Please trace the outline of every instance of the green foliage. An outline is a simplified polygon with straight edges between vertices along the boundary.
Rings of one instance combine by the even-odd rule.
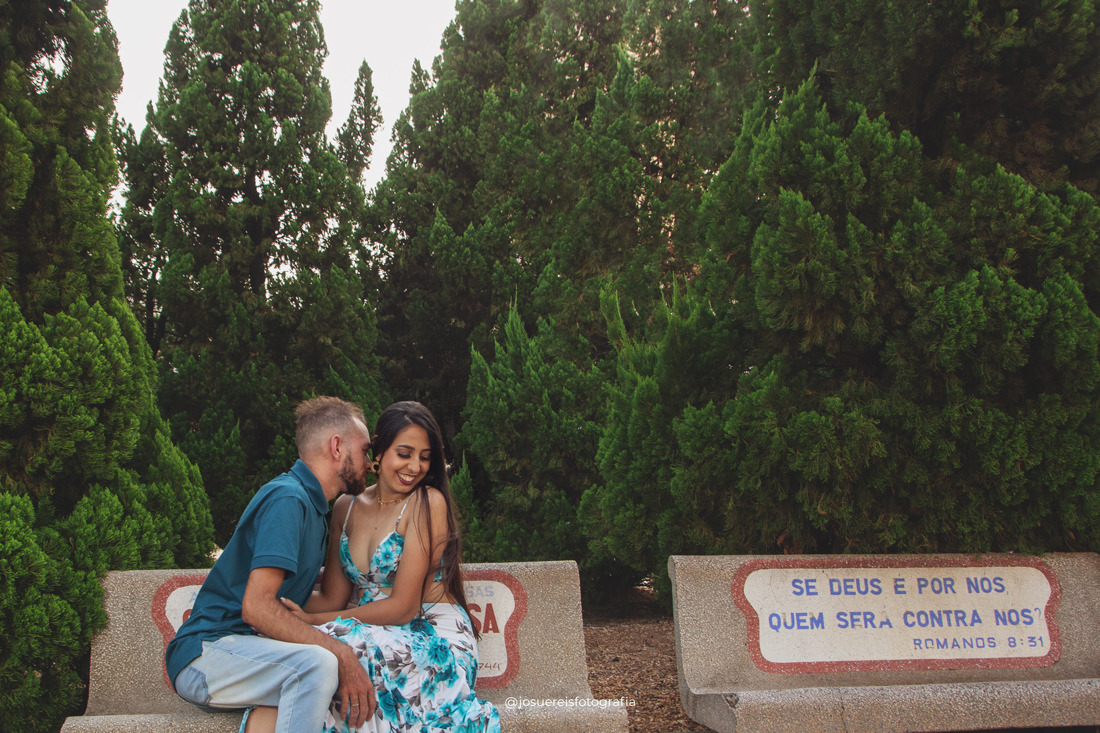
[[[461,464],[451,479],[451,490],[462,541],[462,554],[464,562],[488,562],[491,558],[491,538],[488,531],[483,530],[480,518],[481,514],[473,493],[473,483],[469,465],[464,455]]]
[[[654,220],[661,223],[666,252],[675,260],[675,272],[687,274],[696,260],[695,215],[701,193],[715,172],[728,158],[740,124],[742,111],[754,87],[753,76],[752,35],[746,31],[750,18],[745,0],[692,0],[689,4],[664,0],[637,0],[625,4],[623,51],[631,63],[620,65],[620,75],[614,87],[622,90],[633,126],[632,155],[642,167],[645,178],[645,206]],[[633,79],[623,85],[626,70]]]
[[[709,186],[698,213],[702,249],[696,272],[645,322],[624,321],[622,301],[605,291],[604,309],[618,361],[598,456],[602,481],[587,490],[581,508],[592,555],[628,562],[636,574],[656,576],[658,590],[667,594],[666,558],[673,553],[896,552],[1085,549],[1097,545],[1098,402],[1097,220],[1100,210],[1090,196],[1067,186],[1055,197],[963,145],[953,144],[949,158],[930,162],[917,138],[855,108],[831,115],[812,81],[775,104],[761,96],[747,114],[729,160]]]
[[[409,108],[398,122],[387,177],[376,190],[371,215],[387,278],[379,313],[388,381],[432,405],[443,427],[465,450],[468,556],[480,559],[577,558],[588,575],[584,539],[575,511],[583,488],[577,477],[595,475],[594,457],[602,397],[592,374],[592,355],[606,348],[597,309],[599,288],[588,283],[631,255],[637,167],[618,145],[605,151],[599,147],[610,135],[593,139],[588,129],[614,124],[599,108],[619,65],[620,12],[597,2],[564,3],[480,0],[458,3],[456,22],[446,33],[431,77],[416,67]],[[536,327],[533,318],[542,311],[558,314],[555,320]],[[496,340],[496,359],[487,358]]]
[[[5,485],[0,498],[0,621],[9,632],[0,639],[0,724],[9,731],[33,730],[32,719],[41,727],[58,727],[65,713],[79,711],[84,699],[84,684],[74,664],[82,652],[86,653],[93,632],[106,623],[102,608],[102,590],[94,574],[73,570],[71,553],[65,552],[59,557],[49,551],[60,550],[57,531],[35,528],[35,508],[30,498],[11,494]]]
[[[1066,181],[1095,195],[1100,188],[1100,53],[1100,7],[1092,0],[1071,0],[1011,2],[1000,0],[953,0],[931,3],[914,0],[884,3],[873,0],[768,0],[752,4],[762,82],[774,101],[795,90],[816,65],[823,95],[831,108],[840,114],[853,102],[865,106],[873,117],[883,112],[895,130],[904,128],[917,135],[929,156],[940,157],[956,139],[1046,191]]]
[[[603,376],[594,371],[586,372],[552,352],[557,339],[552,326],[541,321],[538,333],[528,336],[516,311],[512,312],[505,326],[504,341],[498,344],[492,363],[474,351],[463,431],[458,438],[478,460],[492,490],[472,541],[490,561],[576,559],[587,582],[610,572],[589,556],[577,510],[582,493],[596,474],[584,467],[593,466],[600,432],[598,406],[602,404]]]
[[[338,149],[341,161],[348,167],[352,179],[358,181],[368,166],[373,146],[374,136],[381,124],[381,111],[374,93],[372,69],[363,61],[358,72],[352,105],[347,122],[337,131]]]
[[[80,705],[78,662],[102,619],[97,578],[105,569],[201,564],[213,536],[200,467],[223,542],[252,491],[293,458],[291,404],[312,393],[340,393],[374,413],[384,402],[380,373],[401,396],[427,401],[465,454],[453,484],[469,561],[576,558],[588,600],[651,576],[667,601],[666,557],[671,553],[886,552],[1096,549],[1098,513],[1100,349],[1097,177],[1100,19],[1094,1],[922,3],[632,0],[614,6],[595,0],[462,0],[430,73],[416,64],[385,177],[367,206],[361,179],[380,120],[369,67],[360,67],[352,112],[332,144],[323,135],[330,109],[317,0],[192,0],[169,37],[162,92],[141,135],[106,123],[121,71],[101,0],[0,3],[0,621],[19,632],[0,642],[0,728],[48,727]],[[127,195],[116,242],[104,209],[117,174],[111,143],[119,148]]]
[[[0,563],[0,620],[9,632],[0,644],[0,728],[11,731],[48,730],[83,707],[84,673],[80,670],[93,633],[104,624],[99,579],[107,570],[205,564],[212,548],[212,525],[198,472],[171,442],[154,402],[155,374],[151,354],[125,298],[118,246],[105,209],[117,175],[107,123],[121,75],[114,36],[101,2],[35,2],[0,4],[0,320]]]
[[[395,147],[384,179],[375,194],[371,215],[385,259],[386,282],[379,314],[389,380],[432,404],[446,432],[455,434],[465,400],[471,349],[486,354],[514,304],[527,320],[540,311],[533,301],[539,278],[553,278],[553,271],[573,278],[571,253],[552,253],[558,239],[571,250],[579,245],[560,230],[590,186],[576,172],[578,162],[589,172],[598,162],[586,159],[591,146],[575,138],[587,135],[598,101],[619,69],[614,47],[621,37],[621,12],[600,2],[518,2],[514,0],[471,0],[458,3],[456,21],[447,31],[431,77],[418,66],[412,82],[410,105],[395,127]],[[629,186],[618,192],[607,186],[602,194],[629,199]],[[595,299],[586,308],[594,313]]]
[[[595,455],[605,411],[605,391],[568,386],[581,375],[614,374],[614,357],[600,310],[601,291],[613,288],[624,302],[623,315],[632,325],[650,319],[654,294],[694,266],[693,219],[704,182],[727,156],[744,84],[744,45],[731,42],[745,15],[736,3],[633,2],[613,7],[601,2],[560,2],[462,1],[430,75],[416,67],[409,108],[398,123],[387,177],[377,189],[370,214],[386,277],[379,317],[389,382],[434,405],[446,432],[457,432],[467,452],[473,502],[491,557],[518,557],[533,552],[573,558],[584,552],[576,526],[576,504],[598,471]],[[537,469],[528,448],[551,441],[575,458],[568,475]],[[586,558],[582,563],[588,589],[613,572]],[[528,416],[517,440],[495,418],[503,413]],[[547,390],[509,382],[556,370]],[[590,443],[573,451],[573,426],[590,423]],[[533,349],[538,367],[495,363],[509,353],[512,362]],[[598,562],[618,563],[610,554]]]
[[[407,394],[431,405],[446,435],[454,436],[469,367],[468,335],[477,324],[491,321],[484,304],[506,280],[510,262],[504,251],[497,257],[481,253],[471,223],[478,209],[472,199],[484,155],[480,146],[490,144],[491,136],[477,137],[480,99],[494,80],[485,80],[491,69],[501,74],[500,55],[508,52],[508,38],[517,24],[513,14],[500,14],[476,24],[473,18],[488,12],[482,3],[461,3],[455,23],[472,42],[464,44],[457,28],[448,29],[443,38],[443,54],[437,64],[440,75],[448,74],[432,87],[429,74],[416,62],[410,86],[411,101],[394,126],[394,149],[387,164],[387,175],[377,188],[370,213],[376,243],[385,250],[387,287],[381,294],[379,325],[387,381],[404,389]],[[453,267],[444,270],[440,257]],[[490,69],[479,68],[483,59]]]
[[[225,4],[193,0],[173,28],[166,50],[165,74],[158,101],[139,140],[130,130],[118,133],[128,192],[121,233],[127,258],[128,291],[161,370],[160,405],[178,442],[201,469],[213,509],[218,542],[224,543],[253,491],[297,457],[291,441],[293,404],[314,393],[336,392],[375,412],[382,404],[373,352],[377,340],[371,300],[375,283],[357,228],[364,204],[360,180],[380,118],[368,66],[360,67],[352,112],[339,134],[339,150],[326,140],[324,129],[331,112],[329,89],[320,69],[326,53],[316,1],[258,0]]]
[[[724,490],[731,476],[723,469],[723,458],[713,442],[710,423],[683,428],[678,422],[684,408],[733,391],[737,373],[744,367],[731,321],[719,321],[710,305],[677,286],[672,289],[670,303],[660,301],[648,326],[632,336],[624,324],[618,297],[609,290],[603,294],[604,311],[617,353],[616,376],[608,389],[609,395],[597,457],[601,482],[587,489],[579,510],[594,558],[628,566],[634,579],[655,575],[660,593],[667,593],[667,575],[661,570],[670,554],[697,554],[712,550],[714,537],[738,531],[738,525],[725,522],[720,511],[722,500],[710,490]]]
[[[753,529],[731,543],[717,536],[709,551],[965,551],[1066,549],[1093,546],[1096,541],[1098,346],[1100,323],[1088,303],[1095,298],[1096,230],[1081,225],[1098,215],[1092,198],[1069,191],[1065,200],[1042,194],[1022,179],[978,158],[943,175],[934,175],[915,139],[863,114],[832,122],[812,83],[785,98],[774,121],[749,120],[737,150],[711,187],[701,215],[715,256],[704,277],[725,282],[729,314],[746,325],[746,365],[734,399],[718,401],[724,431],[716,436],[734,480],[726,495],[724,519]],[[717,408],[696,404],[679,427],[708,415],[712,427]]]

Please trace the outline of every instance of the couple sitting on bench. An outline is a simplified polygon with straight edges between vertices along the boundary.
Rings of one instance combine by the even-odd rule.
[[[360,407],[335,398],[321,396],[302,403],[296,410],[299,459],[291,470],[262,487],[246,508],[231,539],[200,590],[191,613],[166,650],[166,667],[177,694],[198,706],[213,709],[253,708],[242,723],[242,731],[299,732],[421,730],[500,731],[498,710],[473,693],[478,665],[477,633],[470,619],[459,569],[459,537],[451,499],[440,430],[431,413],[417,402],[396,403],[382,412],[372,441]],[[325,518],[329,501],[338,497],[331,516],[331,537],[325,558]],[[313,589],[323,559],[327,564],[319,592]],[[377,474],[376,485],[365,488],[368,471]]]

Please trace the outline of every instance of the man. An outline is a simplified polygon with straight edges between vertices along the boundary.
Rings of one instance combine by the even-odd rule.
[[[166,650],[167,671],[178,694],[198,707],[228,709],[257,705],[278,706],[277,733],[321,733],[326,711],[335,698],[336,710],[356,728],[374,713],[374,687],[350,647],[296,618],[278,599],[283,596],[305,606],[324,558],[325,518],[329,502],[341,493],[360,494],[365,488],[370,440],[361,408],[333,397],[318,397],[302,403],[296,410],[296,441],[300,458],[289,472],[264,485],[247,506],[232,537],[198,593],[192,612]]]

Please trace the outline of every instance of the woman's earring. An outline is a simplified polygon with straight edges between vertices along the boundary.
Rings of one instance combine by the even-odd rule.
[[[371,472],[377,474],[380,468],[380,459],[376,458],[370,463]]]

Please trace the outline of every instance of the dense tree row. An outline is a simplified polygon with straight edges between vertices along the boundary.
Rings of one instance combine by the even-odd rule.
[[[364,204],[360,179],[379,119],[368,66],[360,70],[353,109],[334,146],[323,132],[331,113],[330,91],[320,69],[326,53],[316,1],[286,0],[228,3],[193,0],[174,26],[166,48],[165,74],[140,139],[127,129],[120,144],[126,199],[120,232],[128,290],[160,369],[159,404],[179,445],[200,468],[213,511],[218,544],[224,544],[250,496],[270,475],[284,471],[294,458],[292,406],[310,393],[337,393],[361,402],[373,413],[379,409],[373,306],[375,287],[367,288],[370,261],[358,231]]]
[[[0,2],[0,578],[0,730],[56,730],[64,716],[83,707],[83,677],[91,635],[105,623],[99,579],[107,569],[203,565],[212,548],[212,525],[199,471],[172,442],[155,404],[157,380],[152,353],[126,300],[118,247],[106,206],[118,176],[108,123],[121,74],[113,32],[101,1]]]
[[[491,154],[419,136],[402,137],[390,173],[411,169],[441,191],[497,191],[487,202],[519,199],[505,212],[461,205],[464,246],[489,222],[511,270],[510,291],[465,290],[493,300],[481,322],[463,321],[473,355],[458,443],[466,450],[477,523],[472,546],[486,558],[574,556],[604,590],[651,576],[663,590],[665,561],[671,553],[960,551],[1095,548],[1097,539],[1097,260],[1096,153],[1100,127],[1097,10],[1093,3],[857,3],[627,3],[618,16],[604,3],[598,33],[554,4],[481,2],[459,5],[458,26],[436,67],[436,86],[424,85],[410,105],[411,130],[463,129]],[[461,91],[513,127],[455,113],[448,60],[469,54],[485,18],[522,8],[524,51],[503,53],[507,75],[480,94],[468,84]],[[429,247],[424,256],[440,281],[462,282],[471,259]],[[600,43],[619,66],[599,77],[562,37]],[[415,242],[412,216],[390,231],[395,252]],[[522,63],[525,58],[553,58],[565,90],[546,84],[546,65]],[[532,88],[543,101],[535,114],[506,106]],[[425,363],[462,363],[439,342]],[[578,87],[573,68],[589,68],[594,97]],[[431,208],[433,228],[452,215],[441,205]],[[404,184],[392,197],[402,203],[421,190]],[[448,384],[437,382],[434,393],[453,400]],[[479,328],[491,333],[495,348],[482,345]]]
[[[376,240],[391,257],[381,298],[380,350],[404,371],[412,353],[421,371],[387,375],[444,410],[469,469],[473,551],[485,559],[573,557],[604,590],[653,576],[661,587],[666,557],[677,552],[956,551],[1093,547],[1096,539],[1096,243],[1097,11],[1091,2],[898,4],[669,2],[579,4],[463,2],[431,77],[420,73],[373,211]]]
[[[577,559],[590,602],[647,579],[667,598],[666,558],[673,553],[901,552],[1096,549],[1100,544],[1100,319],[1100,209],[1096,204],[1100,116],[1100,13],[1092,0],[897,2],[698,0],[461,0],[431,70],[417,64],[382,182],[367,196],[360,181],[380,121],[368,66],[360,70],[353,111],[333,142],[323,134],[330,110],[317,2],[192,0],[168,39],[164,81],[141,134],[107,127],[119,67],[101,2],[0,3],[0,155],[0,306],[8,342],[0,392],[0,459],[9,536],[0,613],[52,631],[13,641],[0,676],[0,700],[59,699],[54,710],[72,709],[80,688],[71,666],[99,621],[94,578],[106,568],[201,562],[213,532],[224,542],[250,493],[292,458],[290,405],[315,391],[355,398],[373,415],[388,396],[423,400],[436,412],[452,446],[469,560]],[[124,203],[114,232],[103,213],[120,166]],[[42,645],[61,636],[66,650],[41,670]]]

